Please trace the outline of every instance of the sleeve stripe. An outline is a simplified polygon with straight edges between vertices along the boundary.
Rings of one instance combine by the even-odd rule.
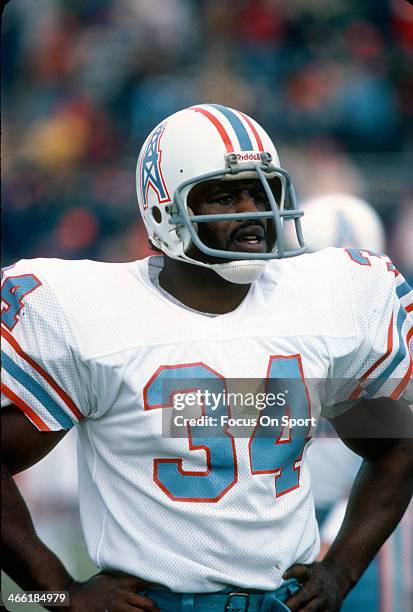
[[[413,370],[413,360],[411,357],[409,366],[407,371],[405,375],[396,388],[392,393],[390,397],[394,400],[398,399],[401,395],[406,387],[411,377]]]
[[[358,383],[350,395],[348,399],[351,401],[351,400],[355,400],[358,399],[361,394],[362,390],[362,387],[360,383]]]
[[[83,420],[84,416],[76,406],[72,400],[57,384],[43,368],[28,355],[23,350],[15,339],[12,334],[2,327],[1,330],[1,336],[8,342],[18,355],[34,368],[46,381],[63,401],[76,418],[78,420]]]
[[[3,393],[7,396],[9,400],[24,412],[27,416],[33,423],[36,427],[42,431],[52,431],[29,406],[8,387],[3,383],[1,383],[1,389]]]
[[[396,287],[396,293],[400,300],[401,299],[411,291],[411,288],[407,281],[404,281],[403,283]]]
[[[32,394],[60,424],[65,429],[69,429],[73,426],[73,422],[60,407],[55,401],[41,386],[41,385],[30,376],[21,368],[3,351],[1,351],[2,361],[5,371]]]
[[[364,373],[359,382],[351,394],[348,400],[355,400],[360,396],[362,389],[361,383],[368,378],[371,374],[391,353],[393,349],[393,327],[394,315],[392,314],[388,330],[387,342],[387,346],[386,351],[368,370]]]
[[[390,355],[393,349],[393,332],[394,314],[392,314],[390,322],[388,331],[387,344],[386,353],[382,355],[382,357],[377,360],[365,373],[361,378],[360,383],[367,379],[374,370]]]
[[[410,355],[410,362],[407,371],[405,375],[391,395],[391,399],[398,399],[404,390],[408,383],[411,377],[413,370],[413,359]],[[413,336],[413,327],[411,327],[407,335],[407,347],[410,341]]]
[[[398,375],[399,381],[390,397],[395,400],[402,394],[410,379],[413,369],[413,359],[409,347],[409,343],[412,337],[413,331],[412,327],[407,333],[403,329],[405,325],[408,314],[413,311],[413,303],[411,302],[412,291],[409,283],[401,276],[395,283],[399,282],[396,291],[400,306],[397,316],[396,324],[398,340],[398,348],[394,346],[394,313],[391,318],[388,331],[386,352],[362,375],[358,383],[349,397],[349,400],[354,400],[360,397],[364,387],[367,397],[373,397],[394,372],[407,356],[406,370],[402,380]],[[375,378],[362,385],[380,365],[387,360],[391,356],[389,365]],[[408,304],[400,302],[405,297],[404,302],[410,301]]]
[[[400,308],[397,319],[397,327],[399,342],[399,347],[397,352],[394,356],[388,367],[375,379],[366,388],[368,397],[372,397],[380,388],[391,375],[397,367],[403,360],[407,353],[405,344],[402,333],[402,327],[407,317],[407,314],[404,308]]]

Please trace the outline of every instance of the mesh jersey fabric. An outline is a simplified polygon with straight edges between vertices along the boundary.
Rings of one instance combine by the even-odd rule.
[[[410,380],[411,294],[405,293],[404,281],[388,269],[386,260],[371,257],[371,265],[359,265],[343,250],[329,249],[315,254],[271,263],[262,279],[254,284],[244,301],[232,312],[210,318],[179,306],[157,290],[149,279],[148,260],[126,264],[48,260],[23,261],[5,273],[5,282],[33,274],[42,284],[23,297],[12,329],[2,329],[4,350],[10,360],[4,374],[5,403],[16,398],[52,431],[77,423],[79,439],[79,495],[82,521],[90,555],[100,568],[135,574],[181,592],[213,592],[228,586],[273,590],[281,584],[283,571],[294,562],[312,562],[318,551],[318,537],[305,454],[294,456],[293,469],[299,484],[281,492],[282,468],[273,456],[271,470],[252,469],[251,437],[232,437],[232,465],[208,464],[208,444],[193,446],[187,436],[175,437],[162,435],[171,408],[148,401],[148,390],[160,372],[192,364],[203,365],[226,379],[265,379],[271,360],[300,356],[303,378],[320,381],[319,395],[309,393],[309,415],[319,416],[321,408],[334,411],[337,396],[343,409],[352,394],[368,392],[368,384],[398,360],[389,377],[388,393],[409,398]],[[170,494],[198,478],[215,486],[221,477],[229,484],[213,502]],[[393,335],[398,341],[389,352],[389,327],[404,312],[403,320]],[[160,466],[164,463],[177,466],[169,480],[162,479]],[[32,383],[32,378],[55,403],[50,402]],[[74,414],[68,397],[78,410]],[[377,297],[372,304],[372,286]],[[62,424],[62,412],[69,420]],[[11,307],[5,298],[9,316]],[[380,358],[380,364],[369,373]]]

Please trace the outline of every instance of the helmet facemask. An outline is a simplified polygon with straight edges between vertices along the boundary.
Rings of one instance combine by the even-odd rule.
[[[270,153],[261,153],[261,163],[239,163],[236,154],[231,153],[226,156],[226,168],[220,171],[211,172],[185,181],[176,189],[173,202],[169,209],[170,216],[169,223],[176,228],[176,232],[184,245],[184,255],[180,258],[191,263],[212,268],[217,272],[223,271],[237,267],[243,270],[242,277],[251,275],[245,275],[248,265],[250,272],[255,267],[261,274],[268,260],[299,255],[306,251],[299,220],[303,213],[298,209],[294,191],[289,174],[283,169],[273,166]],[[226,181],[252,179],[256,179],[260,182],[268,199],[269,209],[261,212],[241,213],[229,213],[200,215],[194,214],[187,204],[190,191],[197,185],[215,179]],[[199,233],[200,224],[234,220],[238,221],[267,220],[267,239],[270,244],[266,252],[258,253],[224,250],[211,247],[201,240]],[[285,246],[283,225],[286,220],[294,223],[299,244],[299,248],[287,250]],[[207,263],[191,257],[191,248],[192,244],[208,258],[230,260],[231,266],[225,263]],[[274,179],[278,179],[280,185],[278,202],[269,182]],[[235,283],[240,281],[229,279]]]

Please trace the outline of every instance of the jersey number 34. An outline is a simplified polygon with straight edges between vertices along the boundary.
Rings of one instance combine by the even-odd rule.
[[[213,392],[217,398],[223,398],[213,410],[206,402],[202,408],[203,416],[212,418],[215,425],[188,425],[186,430],[190,452],[202,450],[205,454],[205,469],[201,471],[183,469],[183,458],[154,458],[153,477],[158,487],[172,500],[186,502],[218,502],[238,481],[238,469],[236,448],[234,438],[226,424],[228,419],[221,419],[225,414],[231,419],[231,409],[225,401],[226,379],[203,363],[171,366],[161,366],[149,381],[144,390],[144,404],[146,410],[161,409],[173,409],[175,394],[187,393],[196,390]],[[266,398],[284,392],[287,398],[284,408],[267,404],[258,414],[257,421],[248,441],[249,469],[251,477],[265,474],[274,476],[275,494],[279,497],[299,487],[300,465],[305,444],[308,440],[310,409],[309,393],[304,378],[300,354],[287,356],[271,356],[268,365],[266,385]],[[302,420],[303,426],[288,427],[283,422],[282,415],[288,415],[288,419]],[[263,425],[271,420],[267,417],[272,418],[270,427]]]

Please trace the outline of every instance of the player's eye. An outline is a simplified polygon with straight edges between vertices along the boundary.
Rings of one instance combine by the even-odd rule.
[[[218,194],[213,197],[210,199],[210,203],[217,203],[227,205],[232,204],[234,200],[234,195],[230,193],[221,193],[223,194]]]
[[[255,191],[250,193],[250,197],[254,200],[256,204],[261,206],[265,209],[270,209],[270,205],[269,200],[267,194],[263,191],[259,190],[261,191]]]

